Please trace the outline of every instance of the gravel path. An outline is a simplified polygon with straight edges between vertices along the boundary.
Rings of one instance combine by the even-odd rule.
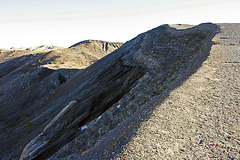
[[[161,103],[162,99],[159,97],[152,101],[148,108],[143,108],[138,111],[129,120],[105,136],[96,147],[79,158],[84,159],[176,159],[240,159],[240,65],[240,24],[219,24],[221,28],[221,33],[217,34],[213,40],[214,44],[211,49],[209,57],[203,63],[201,67],[180,86],[170,93],[170,95]]]
[[[240,159],[240,48],[239,44],[240,36],[240,24],[227,25],[221,24],[220,26],[222,30],[213,40],[216,44],[212,46],[209,58],[203,64],[201,68],[179,87],[173,91],[167,99],[160,105],[155,108],[150,118],[146,121],[142,123],[136,134],[129,143],[125,145],[123,151],[119,154],[117,159],[206,159]]]

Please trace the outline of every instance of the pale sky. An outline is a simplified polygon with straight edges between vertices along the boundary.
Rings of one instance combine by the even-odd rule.
[[[0,48],[21,47],[30,47],[42,45],[55,45],[64,47],[68,47],[78,42],[89,39],[124,42],[130,40],[139,34],[163,24],[197,24],[206,22],[221,23],[240,23],[240,0],[122,0],[118,1],[110,0],[0,0]]]

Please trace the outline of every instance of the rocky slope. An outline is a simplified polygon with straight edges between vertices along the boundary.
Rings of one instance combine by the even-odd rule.
[[[45,110],[38,116],[43,122],[38,124],[39,128],[39,134],[29,142],[22,152],[21,159],[45,159],[49,157],[59,150],[52,158],[60,158],[73,159],[77,158],[81,155],[85,156],[85,152],[91,148],[108,132],[126,120],[131,115],[135,113],[142,107],[151,102],[154,97],[159,96],[163,98],[184,81],[196,70],[207,57],[211,48],[211,40],[219,30],[219,26],[212,24],[204,24],[185,30],[177,30],[166,25],[161,26],[140,35],[125,44],[120,48],[98,61],[58,88],[55,92],[41,107]],[[95,155],[94,148],[91,155]],[[52,118],[48,119],[51,114]],[[101,143],[106,141],[100,140]]]
[[[80,151],[74,153],[62,152],[66,159],[78,158],[79,159],[240,159],[240,132],[239,123],[240,118],[239,105],[240,100],[239,93],[240,57],[239,42],[240,24],[217,24],[219,27],[219,32],[212,40],[210,54],[200,67],[180,85],[175,89],[165,96],[161,94],[155,97],[148,103],[143,106],[120,125],[110,132],[103,136],[99,142],[93,147],[82,152],[82,156],[78,154]],[[67,151],[67,146],[61,151]],[[72,143],[69,147],[73,147]]]
[[[2,49],[0,56],[0,122],[0,137],[1,141],[0,154],[1,152],[0,159],[18,159],[24,147],[35,135],[42,123],[37,120],[31,120],[34,118],[38,118],[38,115],[43,111],[41,106],[55,90],[65,82],[69,80],[82,69],[118,48],[123,44],[121,43],[117,43],[100,41],[88,40],[79,43],[69,48],[63,48],[51,46],[42,46],[33,48],[21,49],[13,49],[7,50]]]
[[[116,148],[111,152],[108,148],[109,153],[116,152],[113,156],[109,154],[102,159],[110,159],[110,157],[114,159],[227,159],[231,160],[240,159],[240,93],[240,24],[218,24],[220,28],[220,32],[213,39],[213,44],[210,51],[210,54],[199,69],[180,86],[173,90],[167,98],[162,101],[160,97],[156,97],[140,114],[146,116],[145,111],[152,112],[139,126],[136,132],[131,131],[132,126],[129,122],[124,131],[122,126],[119,130],[127,132],[126,136],[118,137],[118,140],[108,139],[113,144],[117,144],[125,140],[126,143],[118,153]],[[88,159],[92,159],[93,152],[88,152]],[[100,151],[104,152],[105,149],[102,145]],[[104,155],[98,154],[98,158]],[[117,137],[116,132],[112,134]]]

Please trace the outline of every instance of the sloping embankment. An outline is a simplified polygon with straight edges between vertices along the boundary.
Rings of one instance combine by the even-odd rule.
[[[98,153],[99,150],[93,149],[87,154],[82,154],[86,150],[90,149],[104,134],[111,130],[120,131],[115,127],[122,122],[128,122],[128,116],[139,113],[139,109],[143,108],[150,103],[156,97],[161,97],[162,100],[174,89],[187,79],[201,64],[207,57],[211,48],[212,43],[211,41],[219,29],[217,25],[211,24],[204,24],[185,30],[178,30],[171,28],[167,25],[161,26],[152,30],[142,34],[130,41],[126,43],[119,49],[95,63],[83,71],[77,76],[57,89],[55,94],[44,104],[47,109],[39,118],[46,119],[45,114],[50,111],[57,115],[52,111],[56,108],[68,106],[60,113],[45,127],[43,131],[26,146],[21,157],[23,159],[32,159],[47,158],[53,154],[63,146],[65,146],[53,157],[70,158],[78,158],[81,154],[85,156],[92,156],[96,155],[100,160],[104,152]],[[124,136],[121,131],[111,137],[117,139]],[[108,141],[104,138],[97,143],[104,148],[104,144]],[[111,132],[105,136],[112,135]],[[66,145],[69,141],[73,141]]]

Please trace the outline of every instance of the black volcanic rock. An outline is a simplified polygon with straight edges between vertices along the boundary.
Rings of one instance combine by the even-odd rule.
[[[139,109],[143,105],[151,100],[154,96],[167,94],[181,83],[201,65],[208,55],[211,45],[211,40],[219,29],[217,25],[211,24],[204,24],[185,30],[178,30],[171,28],[167,25],[163,25],[145,33],[141,34],[132,40],[126,43],[120,48],[79,73],[79,74],[56,89],[54,93],[43,103],[37,113],[38,115],[30,121],[36,121],[39,123],[33,124],[38,126],[31,134],[37,136],[31,140],[22,152],[21,159],[46,159],[52,155],[66,144],[76,138],[79,138],[79,148],[88,149],[92,147],[102,135],[115,127],[130,115]],[[84,144],[87,136],[92,137],[91,143]],[[66,148],[74,147],[70,142]]]

